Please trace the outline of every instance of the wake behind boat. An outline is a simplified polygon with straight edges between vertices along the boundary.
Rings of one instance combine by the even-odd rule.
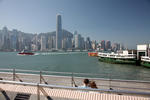
[[[20,52],[19,51],[18,55],[34,55],[35,53],[27,51],[29,50],[24,50]]]

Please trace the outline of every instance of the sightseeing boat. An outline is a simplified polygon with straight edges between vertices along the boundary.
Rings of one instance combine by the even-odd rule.
[[[24,50],[20,52],[19,51],[18,55],[34,55],[35,53],[27,51],[28,50]]]
[[[150,67],[150,57],[146,56],[141,56],[141,65],[146,67]]]
[[[101,61],[110,63],[121,64],[136,64],[136,54],[129,54],[127,50],[126,50],[121,53],[112,53],[114,52],[110,53],[104,53],[100,52],[98,53],[99,61]]]
[[[98,56],[98,52],[88,52],[88,56],[93,56],[97,57]]]

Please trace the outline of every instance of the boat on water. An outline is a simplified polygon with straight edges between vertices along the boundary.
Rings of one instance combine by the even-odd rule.
[[[148,56],[141,56],[141,65],[147,67],[149,67],[150,69],[150,57]]]
[[[92,56],[97,57],[98,56],[98,52],[88,52],[88,56]]]
[[[111,63],[118,64],[136,64],[136,60],[137,62],[136,58],[136,54],[131,53],[133,54],[128,54],[130,53],[126,50],[121,53],[112,53],[114,52],[110,53],[104,53],[100,52],[98,53],[99,61]]]
[[[35,53],[27,51],[29,50],[24,50],[20,52],[19,51],[18,55],[34,55]]]

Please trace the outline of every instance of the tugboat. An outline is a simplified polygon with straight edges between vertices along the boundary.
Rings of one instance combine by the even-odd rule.
[[[18,55],[34,55],[35,53],[27,51],[28,50],[24,50],[20,52],[19,51]]]

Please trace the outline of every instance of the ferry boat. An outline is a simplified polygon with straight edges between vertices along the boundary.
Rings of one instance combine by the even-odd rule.
[[[28,50],[24,50],[20,52],[19,51],[18,55],[34,55],[34,53],[32,52],[26,51]]]
[[[149,67],[150,69],[150,57],[146,56],[141,56],[141,65],[147,67]]]
[[[110,63],[121,64],[136,64],[136,54],[129,54],[127,50],[126,50],[121,53],[112,53],[114,52],[110,53],[104,53],[100,52],[98,53],[99,61],[101,61]]]
[[[98,56],[98,52],[88,52],[88,56],[93,56],[97,57]]]

